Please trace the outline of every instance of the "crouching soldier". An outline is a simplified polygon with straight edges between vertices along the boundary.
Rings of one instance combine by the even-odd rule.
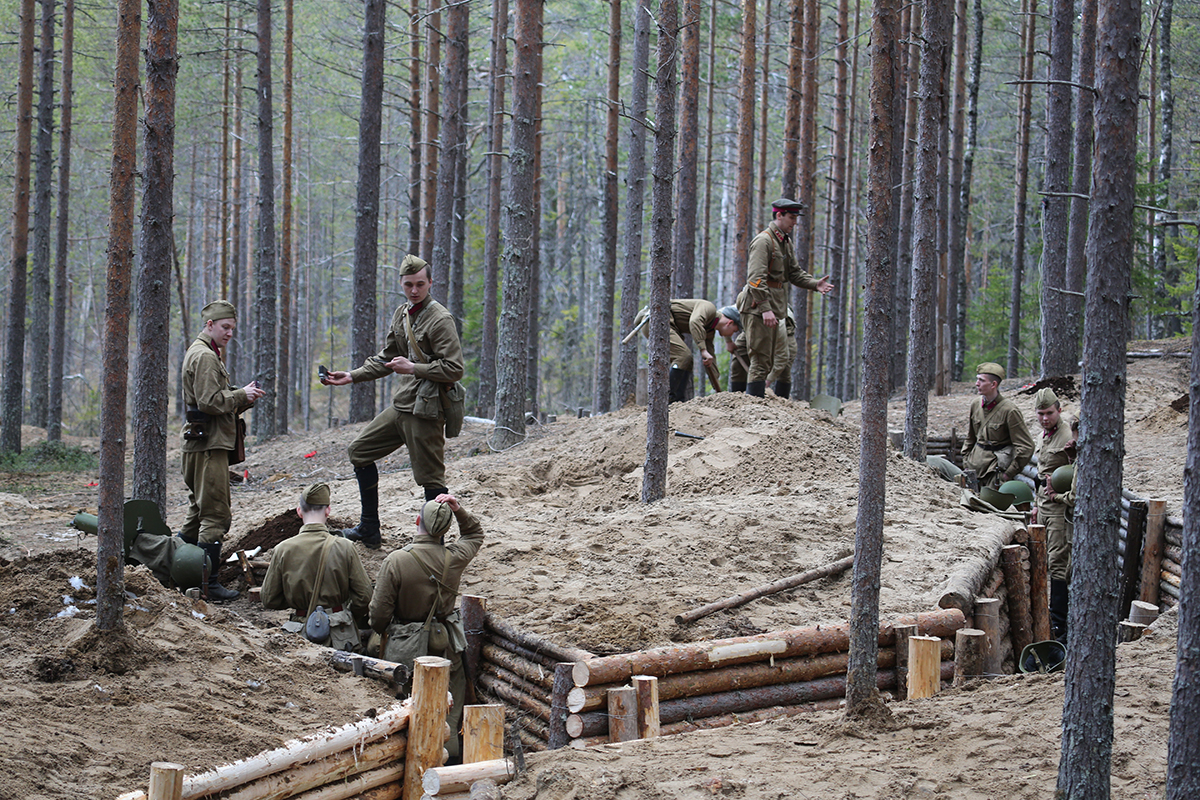
[[[389,554],[382,565],[370,607],[370,626],[384,637],[381,658],[411,667],[415,658],[427,655],[444,657],[451,662],[450,687],[454,702],[447,721],[454,733],[447,745],[451,760],[456,762],[461,752],[458,734],[466,689],[466,678],[462,657],[467,642],[457,607],[458,589],[464,570],[480,549],[484,536],[483,529],[473,515],[464,509],[453,495],[443,494],[425,503],[416,521],[417,531],[412,543]],[[454,518],[459,522],[460,535],[458,541],[446,546],[444,538]]]
[[[291,623],[303,625],[318,605],[326,611],[329,624],[329,645],[336,649],[354,652],[361,651],[358,629],[366,627],[372,587],[356,549],[351,542],[329,531],[327,524],[330,511],[330,487],[323,482],[306,487],[300,498],[297,513],[304,522],[299,533],[276,546],[261,589],[261,604],[268,609],[293,609]]]

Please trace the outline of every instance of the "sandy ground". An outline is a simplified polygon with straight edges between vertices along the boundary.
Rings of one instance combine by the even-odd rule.
[[[487,425],[470,423],[450,447],[449,486],[486,526],[488,541],[464,579],[463,591],[486,596],[491,610],[555,640],[603,654],[698,639],[846,620],[850,601],[850,576],[833,577],[680,627],[672,619],[680,611],[835,560],[853,545],[858,477],[857,402],[836,419],[800,403],[722,394],[671,407],[673,429],[705,438],[672,437],[667,500],[650,505],[638,503],[645,443],[644,413],[634,410],[534,427],[526,442],[503,453],[490,452]],[[171,760],[196,771],[252,754],[320,726],[354,720],[392,701],[384,686],[331,671],[315,648],[277,628],[284,612],[267,612],[244,598],[222,606],[199,606],[159,586],[144,568],[127,568],[126,636],[108,642],[94,635],[95,538],[80,536],[66,525],[78,510],[95,512],[95,475],[0,475],[0,707],[5,708],[0,798],[111,797],[145,782],[151,761]],[[531,772],[505,791],[513,798],[746,798],[1045,797],[1052,793],[1057,769],[1062,695],[1061,677],[1014,677],[916,702],[893,702],[891,723],[844,723],[836,713],[695,733],[627,747],[533,756]],[[980,551],[979,539],[1012,523],[960,509],[957,491],[924,468],[895,455],[889,459],[881,617],[933,609],[949,575]],[[344,449],[360,425],[250,444],[247,482],[234,487],[233,546],[293,506],[300,487],[318,478],[333,483],[334,517],[357,519],[357,493]],[[1154,638],[1120,648],[1113,796],[1159,797],[1163,787],[1174,635],[1169,625]],[[1188,417],[1170,407],[1187,389],[1187,358],[1130,361],[1124,486],[1180,509]],[[419,501],[403,450],[381,463],[385,549],[361,552],[372,577],[388,550],[408,542]],[[962,431],[972,388],[962,383],[950,396],[930,398],[930,432]],[[187,502],[175,451],[169,454],[168,525],[178,528]],[[1012,380],[1004,385],[1034,426],[1032,399]],[[889,426],[904,427],[903,401],[890,405]]]

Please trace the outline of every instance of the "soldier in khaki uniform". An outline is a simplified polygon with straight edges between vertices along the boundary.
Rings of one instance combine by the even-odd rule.
[[[735,309],[728,307],[719,309],[709,300],[688,298],[670,300],[669,341],[669,353],[671,360],[669,379],[669,402],[681,402],[686,399],[686,392],[693,365],[693,354],[682,336],[689,333],[700,350],[702,363],[708,368],[715,363],[714,340],[717,334],[731,341],[740,329],[740,320]],[[642,309],[635,321],[635,325],[640,323],[649,309]],[[648,330],[643,327],[642,334],[648,337]]]
[[[210,599],[229,600],[238,597],[239,592],[224,588],[217,581],[216,574],[221,562],[221,544],[232,522],[229,467],[231,451],[236,448],[238,416],[266,393],[253,382],[240,389],[233,388],[223,362],[223,354],[236,329],[236,309],[229,302],[219,299],[202,308],[203,329],[185,353],[182,371],[182,393],[189,415],[182,432],[182,473],[189,492],[189,509],[179,536],[205,550],[212,566],[207,592]]]
[[[780,324],[786,317],[788,306],[788,283],[826,295],[835,288],[826,276],[818,279],[801,269],[795,257],[790,235],[803,204],[793,200],[779,199],[772,204],[774,218],[767,228],[756,236],[751,243],[747,269],[747,284],[738,297],[738,308],[746,336],[749,359],[746,393],[763,398],[767,379],[773,373],[780,374],[784,372],[788,349],[784,327]],[[791,394],[789,384],[786,394]]]
[[[786,317],[786,329],[787,359],[782,372],[772,372],[768,377],[768,381],[774,381],[773,390],[777,397],[786,399],[790,397],[792,367],[798,348],[795,335],[796,327],[795,318],[792,310],[789,306]],[[741,331],[734,341],[734,357],[731,362],[730,371],[730,392],[745,392],[747,383],[747,374],[749,353],[746,343],[745,333]]]
[[[300,533],[276,545],[261,590],[262,606],[268,609],[294,609],[291,622],[304,622],[314,607],[321,606],[329,616],[331,639],[330,643],[335,649],[358,651],[360,647],[358,629],[367,627],[372,585],[353,544],[329,531],[327,523],[330,512],[330,487],[325,483],[317,483],[305,488],[296,510],[303,522]]]
[[[436,418],[417,416],[418,393],[429,385],[449,385],[463,378],[464,359],[455,321],[447,309],[429,296],[432,281],[430,265],[411,253],[401,262],[401,286],[409,302],[396,309],[382,350],[353,371],[329,372],[325,384],[342,385],[381,378],[392,373],[399,375],[392,405],[379,414],[351,443],[348,450],[359,486],[362,509],[359,525],[345,532],[345,536],[375,550],[381,546],[377,460],[407,445],[414,481],[423,487],[426,501],[446,492],[444,459],[445,427],[440,405],[434,402]]]
[[[409,660],[412,638],[427,636],[426,654],[440,656],[451,661],[450,688],[455,702],[447,720],[454,734],[446,745],[453,760],[461,753],[458,735],[466,687],[466,678],[461,655],[467,643],[456,601],[462,574],[483,543],[484,532],[476,518],[462,507],[453,495],[445,494],[425,503],[417,520],[417,532],[411,544],[388,555],[381,568],[370,606],[370,625],[373,630],[388,637],[381,657],[393,661]],[[457,542],[446,545],[443,538],[454,518],[459,522],[460,535]]]
[[[1076,482],[1078,471],[1074,472],[1069,490],[1064,493],[1057,493],[1049,480],[1056,467],[1046,471],[1045,479],[1039,487],[1038,521],[1047,526],[1049,573],[1051,584],[1050,611],[1055,638],[1066,643],[1069,588],[1073,534],[1073,514],[1076,498]],[[1046,457],[1052,460],[1062,459],[1058,466],[1068,463],[1074,463],[1077,457],[1078,419],[1071,419],[1068,440],[1061,448],[1061,456],[1051,451]],[[1056,536],[1052,534],[1049,521],[1061,519],[1061,533]],[[1050,439],[1059,440],[1062,429],[1068,427],[1063,419],[1058,424],[1058,430]],[[1039,449],[1039,477],[1042,477],[1041,454]],[[1043,446],[1049,449],[1050,442],[1044,441]]]
[[[992,361],[978,365],[976,387],[981,399],[970,407],[968,429],[962,449],[964,469],[976,470],[980,485],[995,489],[1001,484],[1015,478],[1030,460],[1034,450],[1034,445],[1021,412],[1011,400],[1000,395],[999,384],[1007,376],[1004,368]]]

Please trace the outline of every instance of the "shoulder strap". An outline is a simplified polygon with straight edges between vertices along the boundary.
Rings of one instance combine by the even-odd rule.
[[[411,324],[411,315],[405,310],[405,326],[408,339],[414,354],[421,363],[427,363],[427,359],[418,345],[414,336]]]
[[[323,583],[324,571],[328,549],[333,539],[332,535],[328,535],[325,543],[322,549],[317,578],[310,600],[306,616],[310,616],[313,612],[316,606],[316,601]]]
[[[449,549],[444,549],[444,556],[441,574],[437,576],[430,575],[437,586],[435,600],[427,616],[424,627],[428,628],[433,620],[435,614],[440,607],[443,589],[449,590],[449,588],[444,582],[445,575],[448,570],[448,566],[450,553]],[[424,570],[429,570],[423,561],[419,558],[410,549],[404,549],[401,551],[406,553]]]

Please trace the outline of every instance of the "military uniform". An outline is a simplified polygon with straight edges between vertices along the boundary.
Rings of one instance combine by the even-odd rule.
[[[1065,581],[1069,579],[1070,568],[1071,542],[1067,525],[1067,506],[1060,500],[1051,500],[1046,493],[1046,481],[1057,468],[1071,463],[1065,446],[1074,439],[1068,420],[1064,414],[1053,432],[1044,432],[1037,445],[1038,491],[1037,496],[1038,520],[1046,529],[1049,569],[1049,578]]]
[[[734,385],[740,385],[744,391],[748,378],[749,353],[745,331],[740,331],[734,341],[735,350],[730,367],[730,383],[731,391],[737,391]],[[796,326],[794,315],[790,307],[787,312],[785,331],[786,335],[787,353],[787,360],[782,372],[773,372],[767,379],[785,383],[790,386],[792,375],[792,368],[798,348],[795,334]]]
[[[751,241],[747,267],[747,285],[738,297],[737,309],[741,314],[750,358],[747,382],[766,381],[770,374],[782,374],[788,361],[785,325],[779,324],[772,328],[763,324],[762,315],[769,309],[782,324],[788,313],[788,283],[816,292],[821,281],[800,268],[794,254],[790,235],[782,232],[774,221]]]
[[[179,535],[191,543],[220,543],[229,531],[232,519],[229,469],[229,456],[236,446],[237,415],[252,405],[242,388],[233,388],[217,347],[208,333],[201,332],[185,353],[182,374],[182,390],[185,404],[209,415],[205,423],[187,423],[184,427],[182,449],[182,472],[189,491],[189,508]],[[203,428],[204,438],[188,438]]]
[[[429,655],[441,656],[451,661],[450,689],[455,700],[447,721],[455,735],[459,730],[466,687],[466,678],[461,655],[466,645],[465,634],[457,607],[457,595],[463,572],[482,546],[484,535],[482,527],[473,515],[460,507],[454,514],[459,523],[460,535],[458,541],[443,546],[439,536],[418,534],[410,545],[389,554],[382,565],[370,606],[370,627],[378,633],[388,633],[388,647],[381,656],[390,660],[391,647],[397,644],[398,629],[412,623],[424,623],[432,609],[434,619],[446,629],[442,648],[434,652],[432,635]],[[452,755],[457,755],[458,740],[456,735],[446,744]]]
[[[406,303],[395,311],[382,351],[349,373],[355,383],[395,374],[386,364],[399,355],[414,361],[414,374],[397,374],[397,387],[391,406],[379,414],[349,445],[349,460],[356,469],[368,466],[402,446],[408,447],[414,481],[422,487],[445,490],[444,447],[444,418],[426,419],[413,414],[419,387],[424,380],[450,385],[464,376],[464,359],[455,321],[449,311],[430,296],[418,308]],[[424,364],[410,346],[405,319],[411,320],[413,337],[425,358]]]
[[[982,397],[971,405],[967,433],[962,450],[964,469],[975,470],[981,486],[995,486],[1012,479],[1029,463],[1034,450],[1034,444],[1020,411],[1012,401],[998,394],[995,401],[985,407]]]

